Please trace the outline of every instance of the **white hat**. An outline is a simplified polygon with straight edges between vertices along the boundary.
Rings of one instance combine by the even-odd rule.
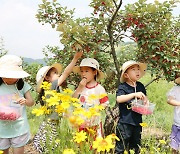
[[[99,65],[98,61],[92,58],[86,58],[82,60],[80,64],[80,66],[75,66],[73,70],[74,73],[76,73],[80,74],[80,67],[86,66],[94,68],[98,71],[97,79],[103,79],[104,77],[104,73],[99,69]]]
[[[140,70],[141,74],[140,78],[141,77],[144,76],[145,72],[147,68],[147,65],[144,63],[137,62],[132,60],[125,62],[122,66],[121,71],[122,71],[121,75],[120,80],[121,83],[125,82],[124,74],[126,70],[130,67],[134,65],[139,65]]]
[[[41,87],[40,89],[42,82],[43,82],[46,75],[51,68],[56,68],[58,72],[58,74],[60,74],[62,70],[62,65],[58,63],[54,63],[56,64],[52,64],[51,66],[45,66],[38,70],[40,71],[37,72],[36,79],[37,85],[37,89],[36,89],[39,94],[41,91]]]
[[[180,77],[179,77],[175,79],[175,83],[180,84]]]
[[[22,69],[22,59],[20,57],[13,55],[5,55],[0,58],[0,77],[5,78],[13,78],[18,79],[30,76],[29,74]]]

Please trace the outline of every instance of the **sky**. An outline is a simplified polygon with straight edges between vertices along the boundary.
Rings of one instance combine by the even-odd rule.
[[[51,26],[47,24],[43,25],[38,22],[37,18],[34,17],[37,12],[38,8],[38,4],[40,4],[42,0],[0,0],[0,38],[3,38],[4,49],[8,50],[8,54],[14,54],[19,56],[31,58],[36,59],[40,59],[44,58],[42,51],[43,48],[48,45],[62,47],[60,41],[59,34],[56,30],[51,28]],[[71,9],[75,7],[75,17],[84,17],[90,15],[91,9],[88,5],[91,0],[57,0],[62,6],[66,6]],[[136,2],[138,0],[123,0],[123,4],[132,3]],[[173,11],[175,15],[179,14],[179,10],[177,9]],[[148,1],[154,1],[150,0]]]

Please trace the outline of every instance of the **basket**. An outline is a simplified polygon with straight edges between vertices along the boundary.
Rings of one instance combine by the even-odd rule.
[[[0,120],[13,121],[14,121],[21,117],[22,113],[22,107],[13,107],[9,106],[11,107],[7,106],[1,106],[0,109]]]
[[[141,100],[133,100],[132,103],[132,111],[136,112],[143,115],[149,115],[153,113],[155,106],[155,104],[148,102],[147,104],[143,104],[145,103]]]

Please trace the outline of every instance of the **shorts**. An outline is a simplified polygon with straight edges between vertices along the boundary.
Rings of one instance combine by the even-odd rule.
[[[172,131],[170,136],[171,140],[170,145],[173,149],[178,150],[180,150],[180,126],[172,125]]]
[[[30,132],[26,133],[20,136],[12,138],[0,138],[0,150],[5,150],[11,147],[16,148],[22,147],[23,146],[27,144],[30,138],[30,133],[28,133]]]

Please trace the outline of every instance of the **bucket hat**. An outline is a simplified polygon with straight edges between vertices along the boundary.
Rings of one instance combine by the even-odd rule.
[[[22,59],[19,57],[15,55],[5,55],[0,58],[0,77],[5,78],[13,78],[17,79],[24,78],[30,76],[29,74],[22,69]]]
[[[97,79],[99,79],[99,80],[104,78],[104,73],[99,69],[99,65],[98,61],[92,58],[85,58],[81,61],[80,66],[75,66],[73,70],[74,73],[76,73],[80,74],[81,70],[80,72],[80,67],[87,66],[88,67],[95,68],[97,71],[98,72]]]
[[[37,72],[36,79],[37,86],[36,89],[39,94],[41,91],[41,85],[44,80],[45,77],[48,72],[51,68],[56,68],[58,72],[58,74],[60,74],[62,70],[62,65],[58,63],[54,63],[56,64],[52,64],[51,66],[45,66],[38,70],[40,71]]]
[[[137,62],[132,60],[125,62],[122,66],[121,70],[121,74],[120,81],[121,83],[125,82],[124,74],[128,68],[134,65],[139,65],[140,71],[141,72],[140,77],[144,76],[145,72],[147,68],[147,65],[144,63]]]

